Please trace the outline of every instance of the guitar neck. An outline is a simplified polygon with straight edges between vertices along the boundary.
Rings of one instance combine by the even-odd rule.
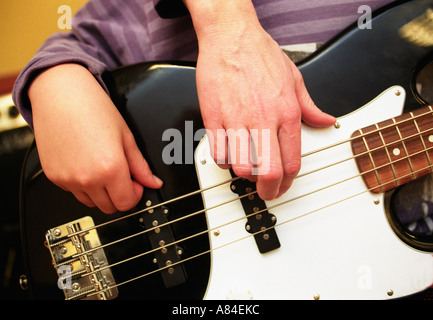
[[[433,172],[432,164],[433,150],[433,110],[430,105],[417,110],[358,130],[352,134],[351,139],[352,150],[359,170],[368,189],[375,193],[385,192]]]

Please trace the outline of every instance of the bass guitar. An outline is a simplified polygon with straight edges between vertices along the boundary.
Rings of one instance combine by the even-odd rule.
[[[161,190],[146,190],[139,205],[131,211],[107,215],[95,208],[88,208],[47,179],[40,165],[37,148],[33,145],[28,152],[23,168],[21,187],[21,225],[29,291],[38,299],[381,299],[404,297],[421,291],[433,284],[433,238],[431,234],[415,232],[397,213],[393,200],[396,193],[401,187],[433,172],[433,109],[417,89],[416,78],[433,58],[433,0],[400,1],[373,14],[372,29],[349,28],[298,66],[313,100],[326,112],[336,116],[338,121],[333,128],[319,129],[302,126],[302,168],[290,190],[278,199],[265,202],[257,196],[254,184],[232,175],[231,171],[220,169],[212,159],[200,114],[195,83],[195,65],[176,63],[144,63],[117,69],[107,79],[114,101],[136,137],[137,143],[152,169],[165,183]],[[173,164],[162,160],[162,154],[173,156]],[[181,153],[180,161],[172,155],[174,151]]]

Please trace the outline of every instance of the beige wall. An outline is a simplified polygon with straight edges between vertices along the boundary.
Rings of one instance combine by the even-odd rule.
[[[47,37],[56,32],[64,32],[58,26],[58,22],[62,15],[58,12],[58,8],[63,5],[68,5],[74,14],[88,0],[0,0],[0,77],[17,73],[24,67]]]

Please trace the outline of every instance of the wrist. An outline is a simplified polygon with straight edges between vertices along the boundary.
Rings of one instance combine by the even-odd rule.
[[[204,40],[218,38],[222,36],[235,33],[242,34],[245,29],[249,29],[257,27],[261,27],[259,22],[253,5],[250,0],[182,0],[190,13],[199,43]]]

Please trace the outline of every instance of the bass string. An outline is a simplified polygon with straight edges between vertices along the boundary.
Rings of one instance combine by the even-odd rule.
[[[119,287],[138,280],[151,275],[158,272],[163,271],[169,268],[182,263],[198,258],[204,255],[223,248],[233,244],[249,238],[258,234],[264,233],[266,231],[283,225],[297,220],[338,204],[361,195],[365,193],[369,192],[378,187],[381,187],[393,181],[388,181],[373,188],[366,189],[357,193],[340,200],[333,202],[321,207],[302,214],[282,222],[275,225],[245,236],[234,240],[216,247],[199,253],[193,256],[185,258],[177,262],[174,262],[171,264],[148,272],[114,285],[89,294],[88,296],[90,296]],[[428,165],[428,166],[413,172],[401,177],[402,178],[408,177],[415,173],[423,171],[429,168],[431,170],[433,165]],[[287,203],[287,201],[277,205],[279,206]],[[90,272],[89,275],[96,272]]]
[[[71,237],[86,233],[91,230],[101,228],[110,224],[132,217],[150,210],[153,210],[159,207],[165,206],[171,203],[202,193],[206,191],[237,180],[241,177],[235,177],[230,179],[203,189],[199,189],[187,194],[179,196],[161,203],[147,207],[143,209],[109,221],[68,234],[67,237]],[[362,133],[358,136],[349,138],[323,148],[318,149],[301,155],[302,158],[336,147],[345,143],[349,143],[356,139],[364,137],[373,133],[379,132],[385,129],[394,128],[406,122],[413,121],[421,117],[428,115],[432,115],[432,109],[429,105],[430,111],[405,119],[399,122],[395,122],[391,124],[371,131],[366,133]],[[324,169],[330,166],[338,164],[342,162],[354,159],[365,154],[370,153],[378,149],[380,149],[387,146],[380,146],[380,147],[366,151],[355,156],[329,165],[325,167],[315,170],[314,172]],[[388,146],[397,142],[401,142],[411,137],[408,137],[398,140],[392,142],[387,145]],[[430,129],[413,135],[414,136],[418,136],[431,130]],[[299,176],[294,179],[301,177]],[[301,175],[305,176],[306,174]]]
[[[208,211],[227,204],[234,201],[239,200],[247,196],[257,193],[255,190],[254,192],[238,197],[216,205],[212,207],[203,209],[187,215],[165,223],[142,231],[128,236],[93,248],[73,256],[72,258],[76,258],[80,256],[112,245],[155,230],[155,229],[164,227],[181,221],[193,217],[206,211]],[[300,175],[296,179],[319,171],[355,158],[389,146],[398,142],[401,142],[414,137],[421,136],[426,133],[433,130],[433,129],[429,129],[392,142],[374,149],[371,149],[356,156],[347,158],[308,172]],[[425,152],[432,148],[427,148],[417,152],[395,160],[364,172],[364,174],[370,173],[393,164],[395,163]],[[204,189],[202,192],[221,186],[237,179],[235,178],[214,185]],[[358,173],[358,175],[350,178],[351,179],[363,175]],[[313,191],[306,195],[308,195],[319,191]],[[332,185],[323,188],[331,187],[334,185]],[[393,182],[390,181],[386,183]]]
[[[162,246],[165,248],[175,245],[179,243],[224,227],[230,224],[237,222],[266,211],[288,204],[292,202],[334,186],[343,183],[360,176],[360,174],[356,175],[334,183],[334,184],[326,186],[303,195],[278,203],[266,208],[249,214],[243,217],[230,221],[218,226],[200,232]],[[324,209],[341,202],[346,201],[354,197],[376,188],[383,186],[389,183],[397,181],[397,179],[387,181],[375,187],[368,189],[346,198],[335,202],[331,204],[314,210],[276,225],[279,226],[291,221],[293,221],[310,214]],[[159,247],[137,255],[100,268],[97,270],[80,275],[83,277],[88,276],[94,273],[102,271],[144,256],[159,250],[163,247]],[[427,169],[432,169],[431,165],[428,166],[401,177],[400,178],[413,175],[415,173],[423,171]],[[257,232],[251,235],[258,234],[275,227],[273,226]],[[164,267],[148,273],[151,274],[166,269]],[[242,239],[249,237],[250,235],[248,235]],[[405,160],[403,158],[397,161]],[[174,263],[167,267],[175,265]],[[380,169],[378,168],[369,171]],[[142,279],[142,276],[138,277]],[[238,240],[233,241],[237,242]],[[209,251],[204,252],[208,253]]]
[[[228,225],[264,212],[306,197],[348,181],[362,176],[362,174],[358,174],[344,179],[302,195],[284,201],[246,215],[245,216],[225,223],[225,224],[217,226],[211,229],[207,229],[203,231],[165,245],[163,247],[168,247],[190,239],[196,236],[199,236],[224,227]],[[77,258],[81,256],[117,243],[119,241],[115,241],[102,246],[96,247],[73,256],[71,258]],[[135,258],[141,257],[161,249],[162,248],[156,248],[137,255]],[[393,182],[397,182],[397,178],[393,180],[386,181],[380,185],[367,190],[371,190]],[[370,173],[376,170],[383,168],[392,164],[386,164],[367,171],[364,173]],[[225,201],[224,205],[240,199],[240,197]],[[204,211],[210,211],[222,205],[217,205],[208,208]],[[116,263],[105,267],[106,268],[116,265],[122,264],[122,260]],[[394,161],[393,163],[407,159],[409,157],[404,157]],[[145,231],[149,232],[153,231],[159,227],[153,227]],[[203,210],[199,210],[191,215],[203,213]],[[241,197],[248,196],[258,192],[254,191]],[[422,171],[432,167],[428,166],[417,171]],[[417,172],[412,172],[406,176],[412,175]],[[165,225],[159,225],[160,229]],[[418,154],[425,152],[423,151],[419,151]],[[138,233],[143,235],[143,232]],[[126,260],[131,260],[131,257]],[[403,175],[400,179],[405,177]],[[91,273],[83,275],[86,276]],[[432,146],[429,150],[433,148]],[[410,156],[416,155],[414,154]]]
[[[287,200],[273,205],[246,215],[245,216],[226,223],[222,225],[209,229],[203,231],[165,245],[164,247],[168,247],[190,239],[196,236],[199,236],[230,224],[250,217],[289,203],[314,194],[356,178],[360,177],[364,174],[368,174],[394,164],[397,162],[409,159],[409,158],[433,149],[432,147],[401,158],[366,171],[362,174],[358,174],[336,182],[334,183]],[[188,215],[166,223],[147,229],[124,238],[123,238],[92,248],[71,256],[71,259],[75,259],[95,251],[114,245],[145,233],[154,231],[158,228],[162,228],[176,222],[179,222],[184,219],[192,217],[207,211],[209,212],[219,207],[257,193],[257,190],[239,197],[235,197],[224,202],[218,204],[195,212]],[[137,255],[135,259],[151,253],[160,249],[159,247],[154,249]],[[397,181],[399,179],[396,178],[393,180],[385,182],[375,187],[378,188],[384,185]],[[106,267],[120,264],[119,262]],[[66,264],[70,262],[66,261],[61,264]],[[420,169],[422,171],[430,167]],[[126,260],[131,260],[131,257]],[[410,174],[413,175],[414,171]]]

